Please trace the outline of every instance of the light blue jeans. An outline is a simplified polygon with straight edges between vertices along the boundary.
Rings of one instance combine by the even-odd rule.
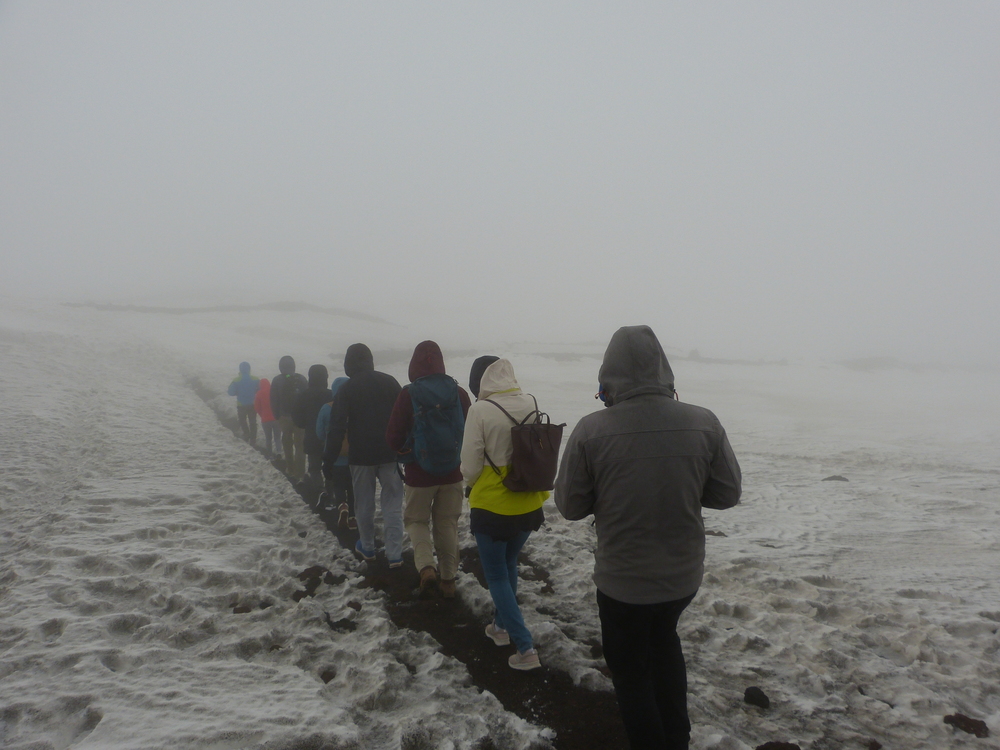
[[[366,551],[375,551],[374,539],[376,478],[381,488],[379,498],[384,524],[385,552],[389,562],[402,560],[403,521],[402,514],[403,484],[396,462],[371,466],[350,465],[353,484],[356,516],[361,545]]]
[[[518,573],[517,566],[517,556],[530,535],[529,531],[522,531],[509,541],[497,540],[486,534],[476,533],[475,536],[484,573],[496,609],[495,620],[496,627],[506,630],[519,651],[523,653],[533,647],[532,636],[526,627],[516,599]]]

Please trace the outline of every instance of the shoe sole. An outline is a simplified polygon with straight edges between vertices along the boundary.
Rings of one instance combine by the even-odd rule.
[[[361,547],[356,545],[354,549],[355,553],[362,559],[367,562],[372,562],[377,558],[373,553],[370,557],[365,553]]]

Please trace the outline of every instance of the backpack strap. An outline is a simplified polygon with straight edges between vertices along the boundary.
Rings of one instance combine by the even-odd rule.
[[[531,394],[526,394],[532,397],[535,406],[534,410],[528,413],[523,420],[519,421],[515,418],[503,407],[498,403],[488,398],[482,399],[484,401],[491,403],[499,409],[512,421],[514,425],[524,425],[533,416],[537,415],[535,421],[540,422],[542,416],[547,416],[540,412],[538,409],[537,399]]]

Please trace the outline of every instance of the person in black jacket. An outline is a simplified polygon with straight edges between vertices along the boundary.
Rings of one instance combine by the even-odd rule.
[[[285,355],[279,361],[279,374],[271,380],[271,406],[274,417],[278,420],[282,433],[282,440],[287,474],[297,481],[303,478],[305,471],[304,442],[304,430],[295,426],[293,419],[293,413],[298,396],[309,387],[306,379],[296,371],[295,361],[291,356]]]
[[[332,393],[328,385],[329,375],[325,365],[315,364],[308,369],[308,388],[299,395],[293,411],[293,420],[297,428],[304,429],[304,452],[308,462],[308,473],[316,486],[322,486],[321,468],[324,446],[317,435],[316,424],[318,413],[322,406],[332,400]]]
[[[375,559],[374,524],[376,479],[381,487],[380,504],[383,517],[386,555],[391,568],[401,567],[403,530],[402,509],[403,485],[396,461],[396,454],[386,442],[386,430],[401,387],[393,376],[375,370],[372,352],[366,345],[360,343],[349,346],[345,355],[344,372],[350,379],[341,386],[333,400],[331,419],[324,452],[323,471],[327,479],[331,479],[344,437],[348,438],[348,458],[354,489],[356,518],[360,537],[354,550],[366,561]]]

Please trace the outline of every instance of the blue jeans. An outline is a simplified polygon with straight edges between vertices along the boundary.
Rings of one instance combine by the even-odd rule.
[[[357,465],[350,466],[353,483],[355,504],[355,512],[361,544],[366,551],[374,551],[375,500],[376,478],[381,488],[379,499],[384,523],[385,551],[387,559],[391,562],[402,560],[403,520],[402,515],[403,483],[396,462],[371,466]]]
[[[526,627],[516,599],[518,573],[517,568],[517,560],[518,554],[530,535],[527,530],[519,533],[509,541],[497,540],[486,534],[476,533],[475,537],[484,574],[496,609],[495,626],[506,631],[521,653],[533,648],[532,636]]]

